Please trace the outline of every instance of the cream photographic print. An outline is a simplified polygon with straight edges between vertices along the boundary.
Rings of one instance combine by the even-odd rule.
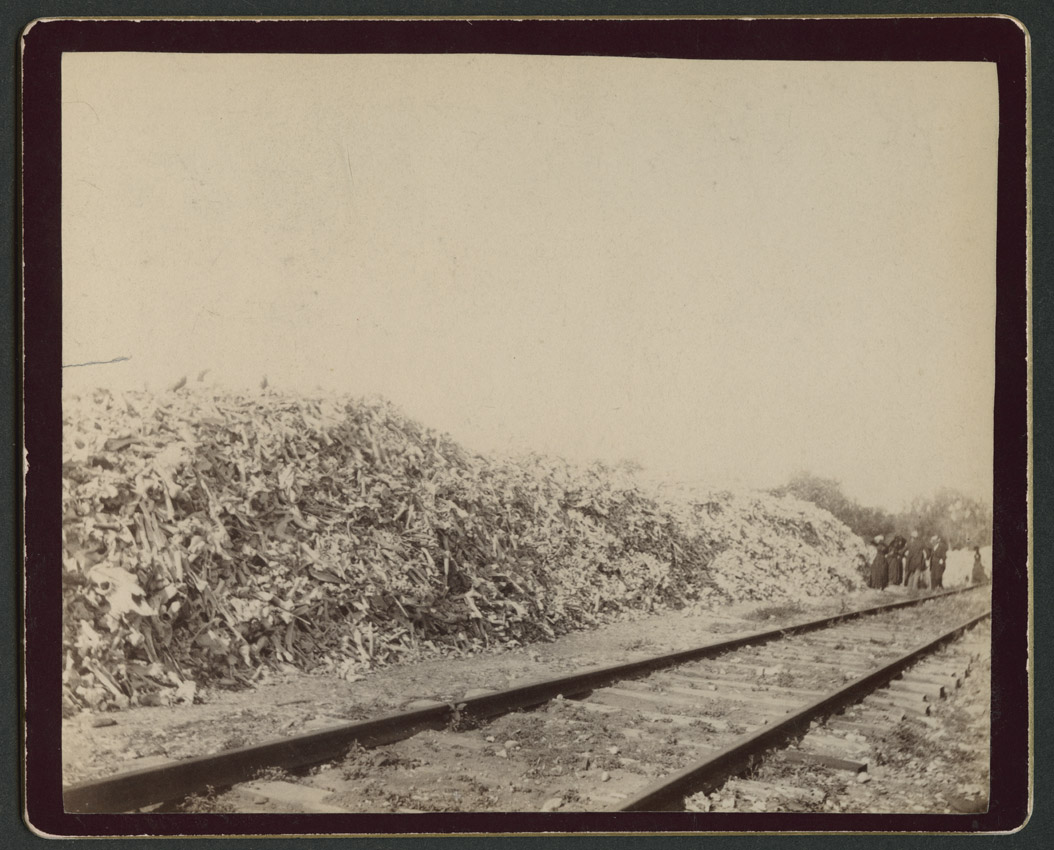
[[[993,519],[1000,95],[996,64],[970,61],[807,61],[474,53],[209,53],[82,50],[61,55],[62,785],[66,813],[339,815],[400,814],[408,834],[436,814],[653,812],[984,816],[991,791]]]

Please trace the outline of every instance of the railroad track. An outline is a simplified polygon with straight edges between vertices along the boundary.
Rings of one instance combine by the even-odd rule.
[[[777,748],[756,760],[747,773],[702,789],[684,800],[687,812],[832,812],[976,814],[987,809],[988,791],[986,776],[989,742],[991,625],[980,623],[967,634],[912,665],[903,675],[840,713],[811,723],[808,732],[786,747]]]
[[[960,665],[920,675],[911,668],[991,615],[951,591],[768,630],[742,634],[688,650],[597,668],[495,692],[472,693],[453,703],[425,702],[408,711],[280,740],[79,783],[63,789],[65,809],[74,813],[184,808],[190,797],[195,811],[354,813],[386,811],[639,811],[683,808],[755,764],[765,752],[852,772],[861,764],[836,748],[830,753],[809,744],[810,725],[862,702],[888,720],[927,716],[934,702],[962,682],[967,669]]]

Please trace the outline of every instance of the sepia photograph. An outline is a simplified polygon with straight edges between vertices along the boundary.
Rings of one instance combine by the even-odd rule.
[[[699,831],[716,815],[946,815],[976,824],[991,808],[993,716],[993,588],[1026,570],[994,551],[1000,90],[993,61],[841,61],[487,52],[69,50],[61,55],[61,639],[61,800],[67,814],[327,815],[352,834],[365,814],[396,815],[405,834],[443,813],[693,813]]]

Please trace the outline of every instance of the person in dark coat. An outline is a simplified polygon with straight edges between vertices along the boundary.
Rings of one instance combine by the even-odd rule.
[[[904,579],[902,567],[903,550],[907,540],[901,535],[896,535],[891,541],[887,555],[888,578],[889,584],[896,585],[902,585]]]
[[[918,529],[914,529],[904,551],[905,563],[906,584],[911,589],[918,589],[920,581],[926,568],[927,551],[919,535]]]
[[[888,583],[887,548],[884,543],[883,535],[879,535],[874,538],[874,543],[876,547],[876,553],[871,563],[870,582],[870,588],[884,590]]]
[[[934,535],[931,540],[930,571],[931,569],[931,585],[933,589],[943,589],[943,583],[942,579],[946,567],[946,563],[948,548],[947,542],[939,535]]]
[[[971,579],[973,584],[982,584],[987,582],[988,578],[983,566],[981,555],[978,547],[974,547],[974,557],[972,575]]]

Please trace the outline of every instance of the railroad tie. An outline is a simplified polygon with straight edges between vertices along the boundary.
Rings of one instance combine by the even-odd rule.
[[[323,802],[332,794],[328,790],[300,784],[282,781],[254,781],[239,789],[239,793],[243,794],[258,805],[270,804],[289,808],[293,811],[311,813],[343,813],[348,810]]]
[[[864,699],[865,705],[872,705],[878,708],[885,709],[893,709],[899,712],[904,712],[910,715],[919,715],[928,716],[931,710],[929,704],[921,702],[917,703],[906,703],[891,697],[885,697],[874,695],[870,695]]]
[[[799,696],[807,699],[821,696],[825,692],[820,689],[814,689],[784,686],[753,678],[736,679],[707,677],[703,675],[677,672],[666,674],[663,679],[688,685],[691,690],[702,695],[720,694],[723,689],[748,689],[751,693],[768,694],[779,697],[785,696]],[[707,686],[691,688],[692,685],[698,685],[705,682]]]
[[[855,759],[849,759],[839,755],[809,750],[809,751],[789,749],[779,754],[778,758],[788,763],[814,765],[836,770],[841,770],[853,773],[861,773],[868,769],[869,762]]]
[[[816,788],[804,788],[796,786],[777,785],[772,783],[737,778],[733,778],[726,783],[723,790],[732,792],[755,803],[767,802],[771,800],[796,801],[802,801],[814,804],[822,803],[826,793]]]
[[[667,686],[662,693],[668,693],[676,695],[686,695],[697,700],[708,697],[719,700],[746,703],[766,707],[770,707],[774,710],[803,706],[808,701],[784,696],[775,693],[761,692],[755,692],[725,688],[709,693],[696,689],[674,686]]]
[[[726,732],[731,728],[729,722],[719,718],[671,714],[650,710],[627,709],[621,706],[611,705],[586,701],[577,704],[582,708],[593,713],[612,716],[634,711],[643,719],[660,724],[681,727],[687,727],[694,726],[712,729],[717,732]]]
[[[960,674],[951,673],[943,675],[937,673],[933,674],[927,674],[919,672],[906,672],[903,676],[903,681],[908,682],[914,682],[922,684],[941,686],[947,691],[958,689],[962,686],[963,680]]]
[[[842,756],[851,755],[861,755],[869,749],[868,745],[864,742],[853,741],[835,735],[817,731],[811,731],[799,742],[799,748],[820,753],[837,753]]]
[[[933,702],[945,698],[947,694],[944,685],[933,685],[905,680],[894,680],[890,685],[891,690],[908,694],[921,694],[924,700]]]

